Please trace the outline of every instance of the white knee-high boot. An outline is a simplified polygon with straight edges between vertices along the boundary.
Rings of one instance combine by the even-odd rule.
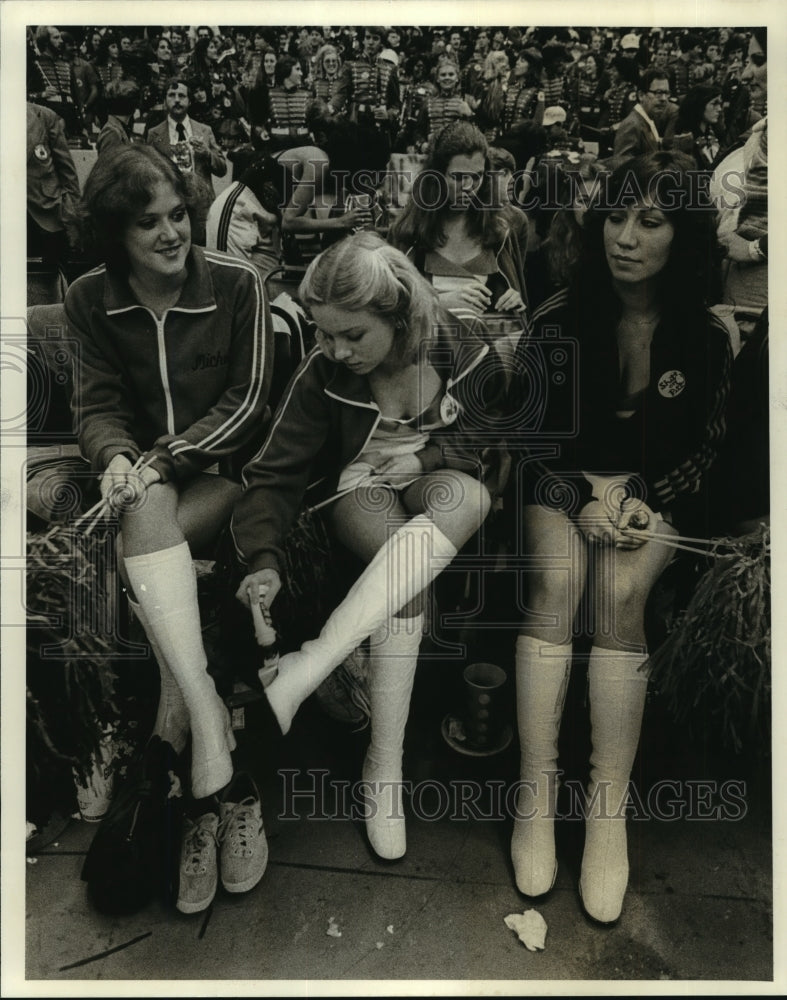
[[[571,667],[572,643],[557,645],[543,642],[530,636],[519,635],[516,645],[516,692],[517,718],[520,742],[520,784],[511,847],[511,854],[517,887],[524,895],[537,896],[548,891],[554,883],[557,868],[554,835],[554,823],[558,783],[558,738]]]
[[[166,662],[143,610],[129,595],[128,602],[131,609],[143,628],[159,668],[160,680],[160,692],[156,717],[151,736],[159,736],[164,741],[169,742],[178,755],[184,750],[189,732],[189,714],[181,691]]]
[[[351,651],[426,588],[453,559],[457,551],[451,541],[423,514],[412,519],[394,533],[379,550],[338,607],[334,610],[317,638],[304,643],[301,649],[280,658],[278,675],[266,689],[267,699],[283,733],[288,732],[298,707]]]
[[[628,796],[628,784],[639,741],[648,681],[647,674],[640,669],[647,657],[643,654],[620,652],[592,647],[588,670],[592,745],[590,780],[586,809],[585,844],[581,869],[580,892],[585,910],[593,918],[603,922],[612,922],[620,916],[629,873],[625,812]]]
[[[372,634],[369,682],[369,693],[371,712],[371,737],[362,772],[367,805],[366,828],[370,843],[379,857],[390,860],[402,857],[406,850],[406,836],[402,797],[402,760],[404,736],[423,629],[423,615],[409,619],[393,618]]]
[[[124,557],[125,567],[129,582],[146,618],[148,635],[153,637],[182,694],[188,711],[192,738],[192,791],[195,798],[203,798],[215,793],[230,781],[233,771],[230,751],[235,748],[229,714],[207,670],[207,659],[202,640],[196,577],[188,544],[184,542],[176,546],[148,554]]]

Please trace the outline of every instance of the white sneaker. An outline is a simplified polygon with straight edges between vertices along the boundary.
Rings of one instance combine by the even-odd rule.
[[[215,897],[218,877],[217,866],[217,837],[219,818],[215,812],[209,812],[194,821],[186,817],[184,826],[185,832],[181,853],[179,891],[176,906],[179,911],[186,914],[193,914],[206,909]]]
[[[220,807],[221,821],[218,836],[220,847],[220,865],[222,886],[230,893],[241,893],[249,891],[259,882],[266,869],[268,860],[268,847],[261,814],[260,796],[256,784],[250,775],[244,772],[238,772],[229,787],[220,795]]]

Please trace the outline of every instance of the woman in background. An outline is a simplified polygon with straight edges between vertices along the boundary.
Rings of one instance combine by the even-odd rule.
[[[329,112],[333,113],[332,101],[334,90],[342,68],[342,61],[338,49],[333,44],[324,44],[318,50],[314,60],[313,77],[311,89],[313,97],[322,101],[328,106]]]
[[[482,131],[468,122],[459,120],[447,126],[434,136],[422,173],[416,177],[412,197],[391,228],[390,241],[409,256],[436,289],[442,305],[463,318],[471,318],[487,312],[523,312],[525,308],[524,254],[526,250],[516,238],[502,206],[493,194],[487,143]]]
[[[700,84],[689,90],[681,103],[678,113],[676,128],[678,134],[690,133],[693,138],[692,153],[700,170],[711,170],[722,151],[722,139],[724,132],[722,90],[718,85]]]

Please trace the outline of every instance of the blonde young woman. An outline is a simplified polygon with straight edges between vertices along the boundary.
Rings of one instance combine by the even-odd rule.
[[[328,106],[329,112],[333,113],[332,101],[335,87],[339,79],[342,66],[342,61],[339,51],[333,44],[323,44],[314,56],[311,89],[313,97],[324,102]]]
[[[369,807],[365,825],[372,848],[381,858],[396,859],[406,852],[406,836],[402,800],[402,749],[423,626],[423,593],[482,524],[488,512],[498,454],[486,445],[503,386],[490,346],[453,320],[407,258],[373,233],[363,231],[332,246],[311,263],[300,289],[300,298],[318,328],[318,345],[294,375],[265,444],[244,471],[245,489],[233,516],[233,535],[247,572],[236,595],[249,608],[257,601],[271,608],[281,587],[286,538],[301,507],[322,510],[336,539],[368,565],[316,638],[281,659],[277,675],[265,690],[269,721],[276,732],[287,733],[300,705],[364,638],[371,637],[371,740],[362,771]]]

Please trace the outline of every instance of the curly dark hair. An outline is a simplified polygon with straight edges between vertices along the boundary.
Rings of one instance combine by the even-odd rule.
[[[721,254],[716,235],[716,210],[693,160],[684,154],[661,151],[638,157],[619,166],[603,180],[601,198],[586,213],[583,231],[583,247],[572,292],[583,303],[583,315],[604,317],[605,322],[615,322],[621,307],[614,289],[604,247],[604,226],[607,217],[612,210],[635,205],[649,198],[654,206],[662,210],[674,227],[674,235],[668,260],[660,276],[660,303],[662,316],[682,326],[697,322],[706,307],[717,300]]]
[[[151,200],[155,186],[161,182],[169,182],[184,201],[193,226],[197,195],[190,178],[180,172],[175,164],[151,146],[140,144],[120,146],[101,155],[86,180],[79,208],[78,217],[84,247],[91,259],[105,262],[109,269],[127,271],[128,263],[122,239],[132,218],[144,209]]]

